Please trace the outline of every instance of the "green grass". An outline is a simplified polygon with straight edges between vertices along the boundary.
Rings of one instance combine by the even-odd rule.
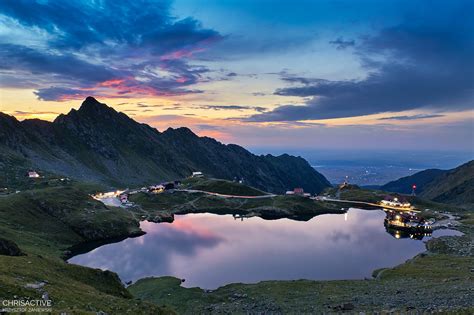
[[[144,211],[134,210],[139,214],[158,218],[157,221],[161,218],[168,218],[173,214],[209,212],[219,214],[240,214],[252,216],[258,216],[269,219],[286,217],[297,219],[309,219],[314,216],[326,213],[340,213],[341,211],[338,205],[328,203],[316,202],[308,198],[297,196],[278,196],[270,198],[245,199],[239,198],[226,198],[198,193],[179,192],[169,193],[168,192],[157,194],[139,193],[130,196],[129,199],[140,207]]]
[[[0,209],[0,232],[3,237],[12,240],[25,250],[34,253],[42,253],[47,252],[52,255],[58,256],[69,247],[79,243],[123,236],[135,233],[139,230],[139,224],[128,211],[120,208],[107,208],[101,203],[91,198],[84,190],[82,185],[69,184],[65,186],[58,186],[24,191],[1,198]]]
[[[183,288],[179,279],[168,277],[142,279],[129,287],[129,291],[135,296],[161,305],[165,304],[170,305],[180,313],[187,314],[206,312],[210,309],[236,314],[245,314],[250,311],[257,312],[300,313],[322,313],[335,312],[335,307],[348,302],[354,306],[352,313],[382,311],[391,309],[397,312],[404,312],[410,309],[420,312],[426,311],[426,305],[442,305],[458,298],[459,302],[456,313],[467,314],[474,309],[469,299],[472,277],[470,269],[474,260],[470,257],[458,257],[432,254],[434,255],[421,255],[396,268],[384,270],[379,279],[367,280],[323,281],[298,280],[294,281],[266,281],[253,284],[230,284],[208,293],[198,288]]]
[[[473,223],[473,212],[461,210],[461,229],[467,235],[457,238],[441,238],[428,242],[429,253],[420,255],[398,267],[377,271],[377,280],[325,281],[267,281],[254,284],[230,284],[211,292],[195,288],[188,289],[180,286],[181,280],[171,277],[141,279],[126,290],[115,273],[68,264],[61,260],[65,250],[72,246],[91,241],[101,241],[130,235],[139,232],[138,223],[139,218],[167,217],[175,213],[201,212],[238,213],[272,218],[279,217],[302,218],[330,212],[340,212],[340,205],[315,201],[297,196],[281,196],[265,199],[246,199],[226,198],[181,192],[157,194],[136,194],[129,198],[140,206],[133,209],[109,208],[91,198],[88,194],[100,190],[99,186],[74,182],[58,182],[45,179],[44,183],[19,193],[0,197],[0,237],[14,242],[27,255],[15,257],[0,255],[0,299],[10,299],[14,296],[22,298],[40,298],[41,291],[25,288],[26,284],[47,280],[44,288],[53,300],[54,311],[83,314],[94,314],[98,311],[104,311],[110,314],[160,314],[175,311],[189,314],[214,312],[238,314],[257,313],[324,313],[339,312],[337,307],[345,303],[353,304],[355,312],[370,312],[394,309],[401,312],[406,311],[409,306],[423,313],[429,303],[437,303],[440,307],[453,301],[458,304],[455,312],[467,314],[474,310],[470,301],[473,276],[471,271],[474,261],[472,255],[459,255],[457,250],[472,247]],[[352,197],[371,198],[377,194],[360,190],[351,190]],[[415,200],[423,204],[433,210],[433,203]],[[457,208],[448,207],[447,211],[457,211]]]
[[[183,188],[193,189],[198,190],[223,194],[233,195],[250,196],[259,196],[267,194],[261,190],[236,182],[220,179],[198,178],[188,178],[182,181]]]
[[[56,315],[63,312],[78,314],[96,314],[99,310],[112,314],[163,314],[172,313],[169,309],[160,307],[151,303],[135,300],[120,282],[116,274],[99,270],[68,264],[59,259],[29,254],[25,256],[17,257],[0,256],[0,299],[11,299],[15,296],[19,299],[23,298],[40,299],[42,294],[40,290],[25,288],[26,284],[32,284],[44,281],[48,282],[42,289],[48,293],[53,303],[53,310]]]
[[[122,284],[115,273],[67,264],[62,259],[67,249],[73,246],[93,241],[101,241],[132,235],[139,232],[139,225],[133,214],[122,208],[107,208],[101,203],[91,198],[88,193],[98,188],[93,185],[71,182],[55,185],[51,185],[0,197],[0,233],[1,237],[17,244],[25,256],[0,256],[0,299],[11,299],[15,296],[22,298],[40,298],[42,293],[37,290],[24,288],[26,284],[48,280],[45,289],[53,301],[54,312],[64,311],[82,314],[95,314],[100,310],[112,314],[155,314],[169,313],[169,310],[149,303],[134,300]]]

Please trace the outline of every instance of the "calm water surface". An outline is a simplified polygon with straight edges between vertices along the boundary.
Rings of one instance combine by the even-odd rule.
[[[264,280],[282,280],[311,279],[316,280],[359,279],[370,277],[373,270],[378,268],[395,266],[425,250],[423,241],[406,238],[397,239],[386,232],[383,223],[385,215],[383,211],[373,210],[350,209],[347,214],[330,214],[318,216],[306,222],[284,219],[267,221],[257,217],[241,220],[229,215],[199,214],[176,215],[174,223],[158,223],[142,222],[141,227],[147,234],[137,238],[127,239],[121,242],[102,246],[88,253],[76,256],[70,259],[71,263],[109,270],[117,272],[123,281],[134,281],[142,277],[170,275],[186,279],[184,286],[189,287],[197,286],[210,289],[234,282],[253,283]],[[450,235],[460,235],[460,232],[449,230],[435,231],[433,236]]]

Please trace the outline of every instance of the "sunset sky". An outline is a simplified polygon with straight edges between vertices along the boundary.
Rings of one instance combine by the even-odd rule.
[[[36,118],[52,120],[59,114],[79,107],[83,99],[90,95],[135,119],[163,130],[169,127],[187,126],[200,135],[212,136],[223,142],[261,148],[345,148],[380,149],[405,148],[413,150],[474,150],[474,1],[385,1],[317,0],[279,1],[261,0],[91,1],[6,0],[0,2],[0,111],[13,115],[19,119]]]

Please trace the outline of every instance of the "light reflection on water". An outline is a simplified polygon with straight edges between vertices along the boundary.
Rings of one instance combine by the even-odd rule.
[[[176,215],[173,223],[160,223],[142,222],[141,227],[147,234],[137,238],[127,239],[118,243],[105,245],[85,254],[76,256],[69,260],[72,263],[116,271],[123,281],[136,280],[143,277],[170,275],[186,279],[184,286],[213,289],[226,284],[235,282],[252,283],[264,280],[284,280],[307,279],[319,280],[358,279],[369,277],[374,269],[395,266],[425,250],[424,244],[421,240],[405,239],[396,239],[386,232],[383,223],[385,215],[383,211],[371,210],[350,209],[346,215],[330,214],[318,216],[306,222],[284,219],[269,221],[256,217],[243,220],[236,220],[230,215],[198,214]],[[437,234],[458,235],[458,231],[443,230],[434,232],[434,238]]]

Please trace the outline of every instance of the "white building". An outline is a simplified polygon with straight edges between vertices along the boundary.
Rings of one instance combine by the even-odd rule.
[[[394,207],[409,208],[411,207],[411,204],[409,202],[405,202],[403,203],[398,200],[398,198],[393,198],[393,200],[383,200],[379,203],[382,205]]]
[[[202,172],[200,171],[195,171],[197,172],[192,172],[192,177],[202,177],[204,176]]]
[[[40,178],[40,175],[35,171],[29,171],[28,173],[28,177],[31,178]]]

